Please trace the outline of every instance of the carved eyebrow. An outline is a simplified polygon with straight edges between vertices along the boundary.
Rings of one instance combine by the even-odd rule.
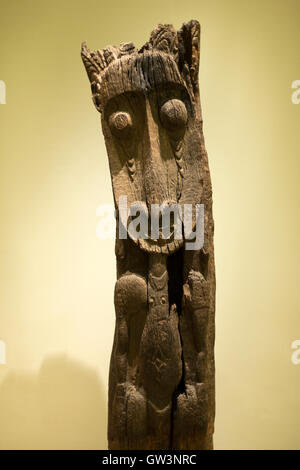
[[[113,94],[107,98],[104,108],[105,109],[109,108],[113,104],[120,102],[120,104],[126,103],[126,99],[133,102],[135,98],[139,98],[141,101],[144,97],[148,96],[150,97],[155,94],[165,94],[166,99],[170,99],[176,95],[177,93],[181,93],[182,97],[190,101],[190,97],[188,91],[185,86],[181,83],[176,82],[168,81],[146,89],[137,88],[133,88],[124,92],[117,93]]]
[[[137,90],[133,90],[125,93],[113,95],[106,103],[104,109],[104,116],[107,117],[111,112],[124,110],[125,111],[134,113],[136,110],[134,105],[142,106],[144,96],[146,95],[142,92]]]
[[[158,99],[164,102],[171,99],[175,98],[180,99],[185,102],[187,101],[190,105],[191,101],[190,100],[190,96],[185,86],[179,83],[168,82],[164,84],[161,84],[158,86],[150,90],[149,93],[150,97],[153,94],[158,94]]]
[[[173,98],[182,99],[185,103],[190,114],[193,114],[192,110],[192,106],[189,93],[184,85],[180,83],[166,82],[167,83],[162,83],[157,86],[144,91],[138,90],[138,89],[129,91],[111,96],[107,102],[104,109],[104,114],[107,118],[107,115],[114,111],[128,110],[127,108],[133,112],[135,111],[134,106],[134,100],[141,104],[147,96],[150,98],[158,94],[157,101],[158,106],[161,106],[164,102]]]
[[[167,95],[171,95],[174,93],[182,92],[181,93],[187,94],[187,90],[185,86],[182,83],[178,82],[171,81],[167,81],[159,84],[149,90],[148,89],[148,94],[152,94],[154,92],[163,93]]]

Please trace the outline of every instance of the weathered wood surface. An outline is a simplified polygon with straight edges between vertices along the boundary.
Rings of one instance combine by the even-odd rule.
[[[110,449],[211,449],[215,408],[214,375],[214,330],[215,284],[213,241],[212,194],[207,155],[204,143],[198,81],[200,26],[197,21],[190,21],[177,31],[170,25],[158,25],[151,34],[150,40],[138,51],[132,43],[124,43],[119,47],[109,46],[101,51],[91,51],[83,44],[82,57],[91,85],[94,104],[100,113],[109,161],[115,203],[118,215],[119,196],[127,195],[129,205],[137,201],[144,202],[148,208],[152,204],[204,204],[205,216],[204,246],[200,250],[192,251],[185,250],[185,240],[120,239],[116,236],[117,279],[115,290],[116,327],[110,367],[108,440]]]

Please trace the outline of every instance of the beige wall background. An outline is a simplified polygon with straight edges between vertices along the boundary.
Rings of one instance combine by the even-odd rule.
[[[115,279],[114,241],[99,241],[96,236],[96,208],[102,203],[112,203],[112,195],[108,164],[98,115],[91,102],[89,85],[80,57],[80,42],[85,39],[92,49],[131,40],[139,47],[145,42],[156,23],[172,23],[176,27],[193,18],[198,19],[202,27],[200,82],[206,141],[213,181],[217,280],[216,357],[217,406],[215,444],[216,449],[300,449],[300,367],[291,362],[291,343],[300,337],[300,288],[299,207],[300,105],[291,103],[292,82],[300,78],[299,41],[300,0],[219,0],[151,1],[0,0],[0,79],[6,83],[6,105],[0,105],[0,187],[1,191],[0,338],[6,345],[6,365],[0,365],[0,449],[65,448],[105,448],[108,368],[114,328],[113,290]]]

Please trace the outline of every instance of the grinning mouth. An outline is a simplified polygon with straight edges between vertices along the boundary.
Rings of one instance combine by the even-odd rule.
[[[141,249],[147,252],[154,253],[172,254],[183,246],[185,242],[191,243],[187,249],[199,249],[201,243],[204,239],[204,225],[199,218],[200,224],[198,224],[198,209],[189,204],[185,204],[183,210],[180,204],[170,201],[166,201],[160,205],[158,204],[152,204],[149,211],[145,202],[135,202],[130,204],[129,212],[122,202],[119,206],[118,218],[119,222],[119,234],[122,233],[121,238],[127,238],[127,235]],[[201,239],[201,233],[203,233],[203,237]]]
[[[139,247],[144,251],[151,253],[162,253],[167,255],[173,253],[183,246],[184,242],[184,240],[183,239],[177,240],[160,240],[144,239],[140,238],[142,239],[137,239],[136,241]]]
[[[136,202],[131,204],[127,221],[127,233],[134,243],[139,246],[142,250],[153,253],[159,253],[170,254],[175,252],[183,245],[184,241],[182,236],[183,232],[181,212],[178,210],[179,205],[173,201],[166,201],[160,205],[158,204],[152,204],[150,210],[144,202]]]

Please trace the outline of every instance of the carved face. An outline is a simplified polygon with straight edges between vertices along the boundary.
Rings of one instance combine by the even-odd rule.
[[[159,205],[161,212],[175,204],[196,204],[201,202],[202,187],[201,150],[201,142],[199,124],[200,111],[197,107],[197,86],[193,88],[191,79],[192,75],[190,69],[187,78],[187,70],[179,71],[180,56],[177,50],[176,33],[167,29],[171,36],[161,38],[155,47],[137,52],[126,45],[126,55],[109,49],[109,54],[89,53],[85,47],[83,57],[92,85],[94,103],[102,115],[102,127],[108,154],[116,209],[119,209],[119,198],[126,195],[128,207],[137,205],[150,215],[154,204]],[[159,230],[159,237],[153,239],[148,229],[148,239],[144,237],[134,241],[145,251],[171,253],[183,245],[183,240],[175,240],[172,225],[170,237],[166,239],[161,236],[163,229],[160,223]],[[106,56],[106,65],[100,73],[91,68],[91,61],[104,61]],[[159,49],[158,44],[165,44],[163,40],[167,40],[166,47]]]

